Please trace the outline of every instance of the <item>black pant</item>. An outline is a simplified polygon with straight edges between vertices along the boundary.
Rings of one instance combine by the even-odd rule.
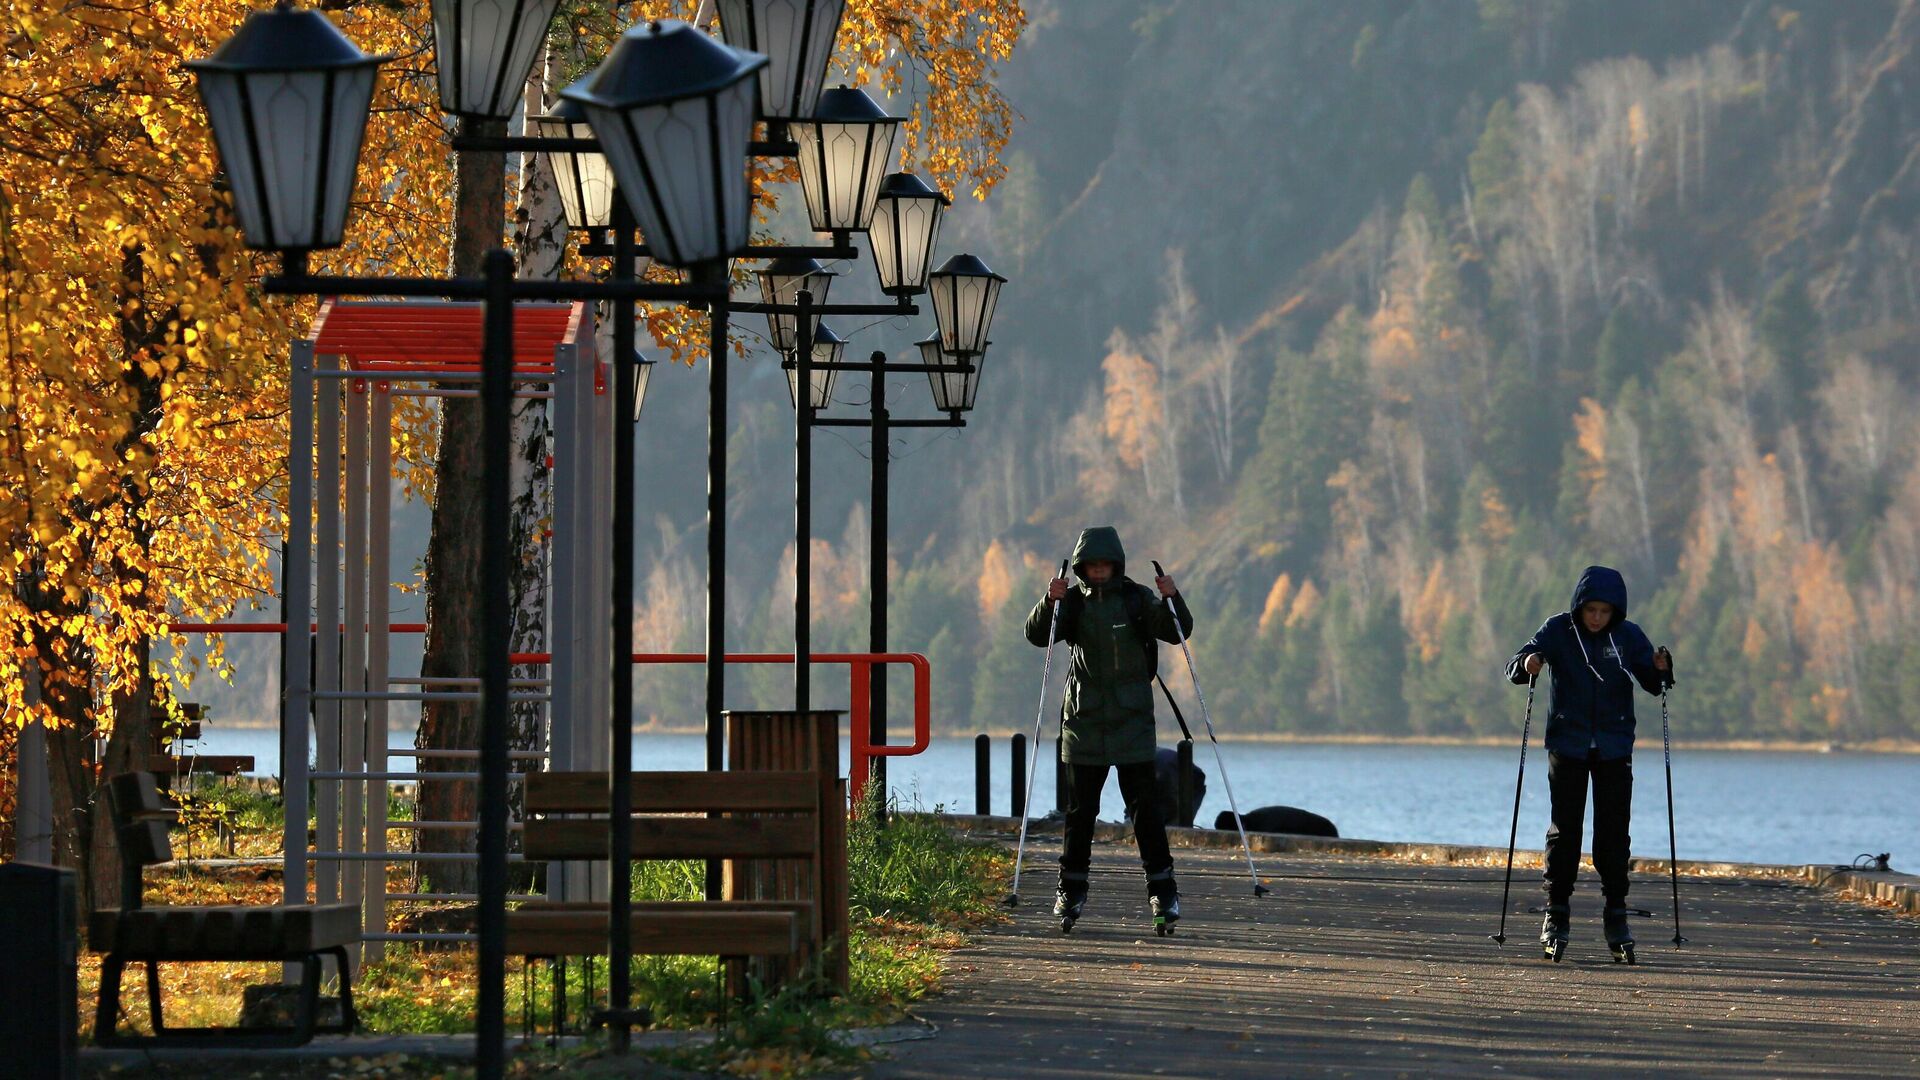
[[[1587,791],[1590,777],[1594,804],[1593,858],[1608,905],[1621,906],[1628,892],[1629,834],[1632,788],[1632,757],[1600,761],[1596,754],[1573,756],[1549,752],[1549,783],[1551,795],[1551,823],[1545,836],[1545,888],[1550,902],[1565,903],[1572,893],[1578,870]]]
[[[1153,761],[1114,766],[1098,765],[1068,765],[1071,781],[1068,794],[1064,848],[1060,859],[1062,887],[1070,892],[1086,890],[1093,832],[1109,767],[1117,770],[1122,796],[1134,810],[1134,830],[1147,880],[1149,895],[1165,895],[1174,892],[1173,872],[1163,813],[1158,800]]]

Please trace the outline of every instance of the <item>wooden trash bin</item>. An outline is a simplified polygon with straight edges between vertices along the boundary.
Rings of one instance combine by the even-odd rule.
[[[815,771],[821,778],[822,865],[817,883],[811,867],[790,861],[728,860],[723,871],[725,900],[810,900],[815,917],[809,935],[808,961],[818,957],[823,978],[839,993],[848,990],[850,975],[847,947],[850,932],[847,856],[847,783],[839,768],[839,728],[843,710],[779,711],[726,710],[728,771]],[[729,973],[730,990],[744,992],[748,974],[771,986],[797,973],[771,969],[779,960],[758,957],[736,965]]]

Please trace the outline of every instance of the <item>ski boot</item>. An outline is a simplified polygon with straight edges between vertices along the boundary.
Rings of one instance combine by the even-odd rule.
[[[1634,942],[1629,925],[1630,908],[1609,905],[1604,909],[1603,920],[1605,939],[1615,963],[1635,964]]]
[[[1543,948],[1543,958],[1557,963],[1561,961],[1569,940],[1569,924],[1570,906],[1565,902],[1554,902],[1547,905],[1539,940]]]
[[[1150,895],[1149,904],[1154,932],[1159,936],[1173,936],[1180,914],[1177,891],[1168,890]]]
[[[1060,929],[1063,934],[1071,933],[1073,927],[1082,914],[1087,897],[1085,888],[1072,892],[1063,887],[1057,890],[1052,913],[1060,920]]]

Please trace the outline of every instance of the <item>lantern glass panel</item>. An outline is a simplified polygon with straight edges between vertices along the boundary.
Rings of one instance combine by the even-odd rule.
[[[797,304],[800,291],[808,291],[813,305],[826,305],[834,274],[812,259],[777,259],[757,273],[763,303],[788,305]],[[767,316],[774,347],[782,353],[791,353],[797,346],[798,314],[771,313]],[[810,319],[813,334],[820,334],[820,321],[817,315]]]
[[[977,393],[984,352],[965,358],[953,356],[943,350],[940,339],[938,335],[917,342],[923,363],[930,366],[939,366],[943,370],[929,370],[928,375],[935,408],[940,411],[959,412],[972,410]],[[970,364],[972,371],[963,370]]]
[[[885,176],[900,120],[889,116],[863,91],[839,86],[822,94],[817,116],[792,121],[789,126],[797,145],[802,186],[812,228],[817,231],[863,231],[868,228],[882,181]]]
[[[560,151],[547,153],[568,225],[571,229],[605,228],[610,224],[614,182],[606,157],[600,153],[588,151]],[[592,139],[592,128],[583,121],[571,122],[562,116],[534,117],[532,124],[536,135],[545,138]]]
[[[912,174],[892,174],[883,181],[868,232],[869,243],[884,295],[913,296],[925,290],[947,198]]]
[[[844,355],[845,341],[829,327],[823,324],[819,327],[812,349],[812,365],[838,364]],[[829,408],[833,401],[832,392],[839,374],[837,369],[814,366],[809,368],[809,380],[812,390],[809,400],[810,407],[817,409]],[[790,399],[797,407],[799,374],[797,365],[791,358],[791,351],[788,360],[783,364],[789,385]]]
[[[645,234],[656,260],[680,267],[725,258],[748,242],[752,198],[747,179],[747,148],[753,125],[754,73],[766,64],[766,57],[733,49],[684,22],[664,20],[630,27],[591,76],[563,90],[560,96],[583,107],[617,181],[617,187]]]
[[[984,349],[999,294],[1005,281],[971,255],[958,255],[929,277],[929,292],[933,301],[943,347],[948,352],[960,355],[975,353]]]
[[[732,46],[766,54],[770,62],[759,72],[759,114],[764,117],[782,119],[812,116],[824,85],[826,72],[845,7],[845,0],[716,0],[723,39]]]
[[[745,79],[718,92],[710,124],[708,99],[703,97],[620,110],[588,106],[590,126],[597,132],[614,133],[602,138],[603,151],[657,261],[680,267],[726,255],[747,245],[752,203],[746,175],[746,150],[753,122],[751,107],[752,81]]]
[[[439,95],[443,109],[451,113],[494,118],[509,118],[519,105],[534,61],[545,39],[559,0],[433,0],[432,7]]]
[[[816,231],[866,231],[872,218],[880,183],[888,166],[897,125],[876,123],[795,123],[791,125],[798,146],[801,178],[811,226]]]
[[[650,377],[656,362],[636,352],[635,357],[636,367],[633,399],[632,404],[632,420],[637,424],[640,420],[650,381]]]
[[[289,250],[333,248],[341,244],[377,70],[369,64],[355,67],[308,70],[241,71],[203,67],[198,73],[202,96],[233,193],[238,221],[250,247]]]

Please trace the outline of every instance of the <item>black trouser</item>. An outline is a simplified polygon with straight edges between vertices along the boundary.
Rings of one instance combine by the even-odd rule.
[[[1064,850],[1060,858],[1062,888],[1070,892],[1084,892],[1087,887],[1093,831],[1109,767],[1117,770],[1122,796],[1134,811],[1134,830],[1151,895],[1166,895],[1174,891],[1172,863],[1152,760],[1122,765],[1069,765],[1070,782],[1067,804]]]
[[[1572,893],[1578,870],[1587,790],[1591,778],[1594,807],[1593,858],[1608,905],[1621,906],[1628,892],[1629,834],[1632,788],[1632,757],[1600,761],[1595,751],[1581,757],[1549,752],[1549,782],[1551,797],[1551,823],[1545,836],[1545,887],[1550,902],[1565,903]]]

